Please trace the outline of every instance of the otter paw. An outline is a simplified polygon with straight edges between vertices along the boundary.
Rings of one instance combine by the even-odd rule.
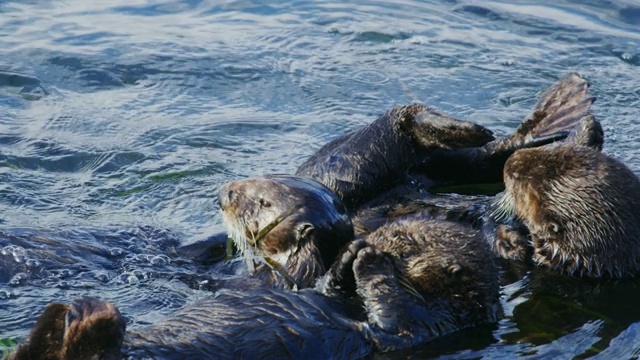
[[[102,358],[116,358],[120,355],[121,347],[125,331],[125,322],[117,308],[112,304],[88,297],[84,297],[73,301],[65,318],[66,329],[63,340],[63,346],[60,353],[67,359]]]
[[[355,288],[355,281],[352,268],[357,255],[360,250],[368,246],[364,240],[355,240],[350,243],[342,252],[339,257],[326,274],[318,283],[317,290],[328,296],[336,296],[341,295],[350,296],[354,294]]]
[[[502,258],[513,260],[524,260],[531,256],[532,249],[529,243],[528,234],[523,229],[510,227],[505,225],[500,225],[496,230],[495,242],[493,248],[496,255]]]
[[[359,251],[357,258],[354,262],[353,268],[357,286],[357,292],[364,304],[369,324],[378,328],[389,334],[398,333],[404,320],[402,305],[410,304],[410,300],[397,278],[391,258],[386,254],[372,247],[368,247]]]
[[[393,265],[388,256],[383,252],[373,247],[365,247],[359,251],[356,258],[353,263],[353,273],[357,279],[362,280],[373,277],[383,275],[390,276],[394,274]]]

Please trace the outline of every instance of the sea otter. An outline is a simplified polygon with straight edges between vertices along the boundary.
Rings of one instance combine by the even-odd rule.
[[[491,131],[479,125],[470,122],[453,119],[423,105],[414,104],[391,110],[372,123],[358,131],[339,138],[325,145],[304,162],[296,171],[296,175],[312,178],[326,185],[337,194],[349,208],[353,208],[373,198],[383,190],[387,189],[398,183],[411,164],[419,160],[429,151],[439,147],[468,147],[481,146],[494,139]]]
[[[250,269],[254,267],[254,260],[259,260],[256,269],[246,281],[285,288],[300,288],[312,286],[318,276],[322,276],[335,258],[340,248],[354,238],[353,227],[345,205],[331,190],[314,180],[285,175],[272,175],[256,178],[252,178],[230,182],[220,187],[218,195],[225,225],[237,248],[244,257]]]
[[[573,120],[559,124],[552,123],[551,126],[553,130],[550,135],[546,134],[537,127],[540,124],[545,124],[544,120],[549,118],[546,114],[538,112],[535,115],[525,122],[527,125],[522,128],[525,129],[529,129],[523,132],[519,132],[519,136],[522,140],[522,142],[515,141],[510,143],[515,144],[515,147],[539,145],[546,142],[558,140],[567,136],[572,137],[571,133],[575,124],[576,117],[570,116],[569,118]],[[365,280],[366,281],[360,281],[360,287],[353,285],[353,286],[357,295],[356,300],[359,296],[361,302],[368,305],[363,308],[369,313],[373,313],[373,317],[367,316],[367,321],[361,320],[354,323],[349,321],[349,324],[356,324],[357,326],[372,325],[377,326],[383,329],[385,328],[385,324],[383,320],[387,318],[388,311],[399,310],[393,307],[389,308],[382,306],[374,306],[379,303],[372,301],[368,301],[366,297],[370,295],[370,299],[377,299],[377,296],[381,296],[379,292],[374,292],[379,288],[375,286],[371,286],[367,287],[366,284],[371,284]],[[423,341],[419,339],[427,339],[430,338],[426,329],[424,333],[420,333],[420,326],[424,325],[428,319],[432,319],[446,321],[448,317],[446,315],[444,320],[438,318],[438,312],[430,311],[426,311],[427,315],[421,314],[420,316],[419,309],[424,309],[425,307],[420,305],[416,306],[411,305],[407,307],[410,314],[409,316],[400,315],[396,316],[400,319],[412,319],[410,318],[419,319],[414,322],[409,321],[410,326],[412,327],[411,334],[417,334],[415,338],[409,334],[406,338],[411,339],[418,339],[417,341]],[[392,255],[378,255],[383,253],[379,250],[375,249],[375,247],[368,246],[367,250],[363,250],[362,261],[354,261],[353,266],[354,272],[353,276],[355,284],[358,284],[358,279],[367,279],[366,274],[355,270],[358,269],[368,269],[375,274],[380,275],[374,271],[389,269],[388,265],[379,265],[382,264],[392,264],[393,260],[386,260],[378,265],[368,266],[364,266],[367,264],[377,264],[374,262],[364,261],[369,258],[374,258],[380,260],[380,257],[385,258]],[[303,296],[298,294],[298,295],[287,292],[280,289],[275,289],[257,288],[259,289],[248,290],[245,292],[239,292],[240,298],[245,299],[250,302],[252,301],[256,301],[260,302],[263,297],[269,294],[274,298],[283,298],[282,303],[276,303],[273,309],[281,309],[285,308],[283,304],[291,304],[290,300],[290,296]],[[260,225],[254,227],[253,230],[248,232],[240,231],[238,233],[244,233],[246,237],[254,237],[257,242],[248,244],[247,248],[254,246],[257,248],[256,244],[259,244],[261,239],[263,239],[262,234],[269,232],[259,230],[266,229],[274,229],[295,210],[295,207],[291,208],[284,207],[282,212],[276,215],[273,220],[264,222],[265,228]],[[454,127],[459,126],[467,130],[471,129],[471,133],[478,132],[485,138],[478,143],[486,142],[486,141],[490,135],[483,129],[472,126],[462,125],[451,119],[443,120],[434,114],[433,112],[427,111],[427,113],[421,115],[415,114],[414,117],[427,123],[444,124],[446,125],[451,124],[455,124]],[[400,345],[394,345],[393,341],[399,341],[398,339],[403,337],[399,337],[395,333],[389,338],[385,338],[386,331],[382,333],[374,331],[366,331],[364,332],[373,334],[368,336],[374,336],[376,333],[378,336],[374,338],[368,338],[367,343],[372,342],[382,349],[391,349],[401,347]],[[273,259],[283,260],[287,260],[287,255],[284,255],[277,251],[273,252],[271,256],[266,256],[266,258],[272,260],[267,262],[275,264],[274,268],[279,269],[286,269],[278,273],[286,275],[279,275],[284,279],[288,278],[294,281],[283,281],[284,283],[291,284],[296,284],[297,281],[294,276],[288,276],[288,270],[286,268],[287,261],[272,261]],[[345,301],[340,300],[340,297],[336,298],[329,297],[329,301],[327,297],[323,297],[312,290],[304,290],[299,294],[313,294],[309,296],[314,299],[318,298],[323,300],[311,300],[312,306],[317,301],[321,304],[325,304],[325,300],[333,304],[339,304],[338,309],[342,306],[347,306],[350,310],[345,310],[348,316],[345,318],[353,320],[353,311],[351,307],[346,305]],[[205,305],[209,305],[213,308],[218,307],[224,313],[223,309],[227,309],[228,313],[233,313],[238,311],[243,306],[239,305],[235,305],[233,296],[225,301],[223,296],[218,304],[212,300],[212,302],[205,301]],[[400,276],[398,277],[394,276],[379,279],[375,281],[376,284],[379,280],[383,280],[382,283],[387,280],[392,283],[384,286],[391,290],[398,290],[407,289],[401,285],[407,282]],[[474,154],[483,153],[490,154],[481,158],[487,159],[490,164],[494,154],[493,150],[487,151],[479,151],[476,149],[471,149],[467,151],[460,150],[460,152],[456,151],[452,153],[454,158],[459,157],[461,153],[464,159],[467,153]],[[196,324],[187,325],[183,333],[185,337],[198,336],[191,333],[198,331],[203,327],[201,323],[194,323]],[[158,342],[163,342],[152,336],[150,341],[148,341],[143,338],[141,341],[142,347],[140,351],[145,351],[153,344],[158,345]],[[341,313],[332,305],[328,305],[328,308],[336,311],[331,311],[331,314],[337,314],[338,317],[336,321],[342,326],[344,318],[338,315]],[[214,318],[213,315],[209,315],[205,312],[197,312],[196,317],[201,320],[209,320]],[[534,134],[528,131],[532,129],[541,134],[541,136],[532,140],[532,137],[523,134]],[[398,295],[403,303],[406,299],[408,304],[412,304],[403,294],[402,292],[392,293]],[[448,326],[433,325],[437,328],[441,327],[445,329],[453,330],[457,328],[451,324]],[[375,175],[375,168],[374,171],[374,178],[379,175],[388,176],[388,172],[383,167],[382,171]],[[374,196],[384,189],[380,189],[374,187],[370,195]],[[454,142],[446,146],[466,146],[461,143]],[[413,286],[409,286],[409,294],[414,294],[417,292],[413,288]],[[411,161],[408,166],[415,166],[414,159],[418,159],[421,157],[415,157]],[[475,141],[476,137],[465,134],[466,138]],[[456,273],[457,266],[449,267],[452,273]],[[163,334],[165,334],[173,339],[172,334],[166,332],[165,330],[161,329]],[[168,351],[171,351],[171,346],[174,346],[173,349],[180,348],[180,345],[170,345]],[[348,281],[342,283],[344,288],[349,288]],[[353,203],[356,204],[363,201],[363,198],[359,198]],[[160,346],[161,350],[162,351],[167,349],[164,344]],[[217,347],[207,348],[207,350],[216,351]],[[309,279],[303,274],[301,274],[300,279]],[[353,334],[352,329],[348,327],[347,333]],[[214,333],[209,339],[218,339]],[[287,227],[288,232],[296,228],[294,227]],[[365,289],[369,288],[374,293],[370,294],[366,290]],[[343,332],[345,327],[340,327],[338,332]],[[240,326],[233,331],[239,331],[243,330]],[[513,149],[504,150],[508,153],[513,152]],[[470,324],[463,322],[457,325],[462,324],[466,326]],[[264,208],[270,208],[264,204],[260,204]],[[259,316],[267,316],[263,311]],[[459,312],[464,308],[457,308],[456,311]],[[301,335],[299,334],[293,334],[294,338]],[[428,161],[428,158],[424,158],[420,161]],[[313,257],[311,260],[312,263],[317,260]],[[413,340],[409,340],[406,344],[411,344]],[[248,224],[238,223],[243,227]],[[433,154],[432,149],[426,151]],[[287,327],[288,323],[285,322],[283,326]],[[421,295],[415,298],[425,298]],[[425,223],[424,218],[419,221]],[[268,247],[260,251],[269,250]],[[289,244],[292,242],[288,241],[284,244]],[[479,144],[467,145],[470,146],[475,146]],[[324,305],[319,305],[322,310]],[[373,308],[369,309],[369,305],[373,306]],[[581,93],[578,91],[574,91],[574,93]],[[320,339],[326,339],[321,337],[316,337]],[[335,284],[342,284],[339,281]],[[161,338],[166,335],[159,335]],[[329,159],[334,159],[331,155]],[[315,272],[311,277],[311,278],[315,276]],[[250,313],[246,315],[252,317]],[[409,333],[402,332],[402,334],[407,334]],[[274,242],[273,244],[278,244],[278,242]],[[371,277],[372,279],[376,279],[376,277]],[[306,263],[304,266],[309,267]],[[384,157],[380,158],[384,161]],[[300,234],[304,235],[304,231]],[[359,264],[363,266],[355,266]],[[275,280],[271,280],[272,284]],[[374,314],[382,314],[379,316]],[[463,320],[455,320],[459,322]],[[400,344],[404,344],[401,340]],[[347,280],[350,277],[346,276]],[[297,331],[297,328],[292,330]],[[359,287],[361,290],[357,291]],[[307,302],[305,299],[303,303]],[[213,329],[214,332],[218,330]],[[344,271],[339,273],[345,273]],[[305,305],[299,305],[303,307]],[[378,312],[375,310],[381,310]],[[296,266],[301,266],[293,264]]]
[[[545,146],[539,148],[518,150],[506,162],[504,172],[506,190],[497,202],[498,216],[509,217],[512,213],[525,224],[530,234],[529,243],[532,249],[532,258],[536,264],[567,274],[592,277],[622,277],[636,275],[640,269],[640,181],[635,174],[622,163],[590,147],[562,144]]]
[[[337,139],[321,148],[298,169],[297,174],[321,182],[334,192],[346,204],[357,234],[369,233],[386,222],[407,214],[423,212],[426,207],[432,218],[456,221],[462,217],[468,222],[473,222],[484,213],[478,210],[468,217],[467,207],[482,208],[476,204],[491,202],[486,198],[472,197],[465,199],[454,195],[438,196],[429,192],[436,184],[501,181],[504,162],[517,148],[538,146],[555,141],[568,141],[598,147],[602,142],[602,129],[590,112],[590,106],[594,99],[588,93],[588,83],[577,74],[573,73],[564,77],[543,93],[534,111],[510,137],[494,140],[489,130],[475,124],[454,119],[421,105],[412,105],[392,110],[361,130]],[[237,211],[254,211],[270,215],[260,224],[252,224],[250,220],[239,223],[225,222],[230,231],[244,237],[255,236],[274,219],[296,207],[291,204],[286,208],[274,210],[264,209],[260,201],[270,204],[269,197],[278,197],[278,191],[288,194],[287,188],[279,185],[278,190],[250,189],[255,185],[248,181],[240,192],[251,195],[251,202],[236,207]],[[222,247],[221,236],[212,241],[192,245],[188,256],[206,259],[210,249]],[[294,229],[289,226],[279,226],[280,231]],[[439,174],[429,171],[430,166],[438,170]],[[227,194],[221,190],[221,203]],[[244,225],[250,225],[254,230],[245,230]],[[475,177],[472,181],[467,175]]]
[[[366,203],[395,186],[417,185],[427,190],[437,184],[492,182],[501,181],[504,162],[516,149],[538,146],[566,138],[590,144],[601,143],[602,131],[590,112],[590,106],[594,99],[587,93],[588,83],[576,73],[570,73],[543,93],[533,112],[520,126],[512,136],[495,140],[491,132],[485,128],[469,122],[454,119],[422,105],[415,104],[391,110],[363,129],[339,138],[322,147],[298,168],[296,175],[312,178],[326,185],[342,199],[351,212],[370,207]],[[593,131],[581,131],[582,125],[593,126]]]
[[[359,358],[370,355],[374,350],[385,351],[406,348],[479,323],[495,321],[499,311],[498,271],[491,259],[488,246],[478,232],[460,224],[407,219],[381,228],[364,239],[350,243],[315,289],[303,289],[297,292],[265,287],[242,291],[224,290],[200,300],[158,323],[124,333],[122,317],[114,306],[91,298],[82,298],[69,305],[51,304],[38,321],[28,340],[8,357],[12,360],[27,359],[36,352],[50,354],[50,359],[187,358],[217,357],[222,358],[298,358],[302,357],[327,358]],[[295,253],[286,248],[282,256]]]
[[[500,313],[498,271],[488,245],[480,232],[459,223],[413,216],[400,219],[382,226],[372,233],[351,243],[325,276],[318,283],[317,288],[327,295],[349,297],[356,293],[356,298],[363,303],[370,324],[386,330],[372,338],[379,350],[396,350],[430,340],[454,331],[483,323],[496,321]],[[360,268],[367,268],[366,273],[361,272]]]

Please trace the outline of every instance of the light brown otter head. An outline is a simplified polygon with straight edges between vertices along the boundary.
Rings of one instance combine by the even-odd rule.
[[[582,276],[599,277],[604,276],[621,277],[636,274],[640,267],[640,181],[624,164],[591,148],[566,145],[517,150],[507,161],[504,168],[505,192],[499,203],[502,211],[514,214],[523,221],[530,231],[535,263],[565,273]]]
[[[272,267],[280,267],[297,286],[306,287],[311,286],[315,278],[323,274],[336,256],[340,248],[354,237],[353,228],[345,206],[328,188],[313,180],[294,176],[276,175],[234,181],[223,186],[219,190],[219,198],[225,224],[236,245],[251,267],[255,257],[269,260]]]
[[[380,228],[365,238],[367,243],[390,255],[394,262],[394,267],[399,278],[404,279],[409,291],[422,298],[427,304],[443,302],[460,309],[468,323],[477,323],[495,320],[499,309],[499,293],[498,270],[488,245],[479,232],[456,223],[439,220],[430,220],[417,218],[397,220]]]

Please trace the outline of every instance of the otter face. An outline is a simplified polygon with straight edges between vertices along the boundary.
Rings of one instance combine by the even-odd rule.
[[[504,167],[505,193],[499,203],[502,213],[512,213],[522,220],[529,230],[534,253],[534,261],[549,268],[570,274],[595,277],[608,276],[620,277],[636,273],[640,268],[640,182],[637,177],[623,164],[591,148],[577,146],[561,145],[519,150],[509,158]]]
[[[408,287],[408,291],[422,298],[426,303],[437,301],[450,301],[466,304],[465,309],[485,309],[474,311],[479,321],[495,319],[498,306],[499,289],[498,282],[498,270],[487,244],[478,232],[470,228],[451,222],[436,220],[414,219],[405,219],[396,221],[378,229],[364,240],[376,248],[391,255],[398,275]]]
[[[236,245],[251,269],[254,261],[267,258],[284,268],[297,281],[307,282],[311,276],[321,275],[314,273],[324,270],[336,255],[339,248],[353,237],[353,229],[346,208],[338,198],[327,188],[315,181],[299,177],[282,175],[253,178],[231,182],[221,187],[219,191],[219,198],[225,224]],[[310,274],[303,274],[302,267],[311,266],[318,269]],[[294,273],[298,273],[303,279],[296,279]]]

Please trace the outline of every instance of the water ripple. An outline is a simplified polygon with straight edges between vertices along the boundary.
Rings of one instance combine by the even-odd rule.
[[[0,247],[12,255],[0,255],[0,264],[16,264],[16,269],[0,274],[0,323],[9,338],[23,336],[44,304],[90,293],[117,303],[133,325],[147,324],[202,295],[172,273],[195,277],[198,271],[189,264],[177,264],[170,247],[207,237],[222,229],[215,193],[221,184],[238,178],[271,173],[293,173],[299,164],[322,145],[371,121],[391,107],[421,101],[453,115],[486,125],[500,135],[510,134],[528,113],[542,90],[567,71],[580,71],[592,84],[591,90],[598,98],[593,111],[605,128],[607,151],[640,172],[638,141],[640,97],[639,6],[631,0],[559,0],[549,4],[513,0],[469,1],[465,0],[389,1],[288,1],[267,3],[249,0],[214,2],[192,0],[153,2],[67,0],[46,2],[14,1],[0,3]],[[503,358],[549,355],[598,355],[633,356],[636,324],[632,322],[633,307],[623,306],[626,317],[595,305],[590,313],[555,295],[535,293],[533,282],[526,280],[505,286],[507,317],[494,329],[481,329],[452,346],[429,344],[428,356]],[[553,331],[531,325],[532,305],[541,310],[554,304],[562,307],[565,321]],[[594,301],[626,304],[637,300],[635,288],[628,283],[611,298],[602,297]],[[148,230],[131,230],[141,225],[174,231],[178,235]],[[54,257],[49,250],[55,245],[62,255]],[[43,253],[27,246],[40,243]],[[549,319],[537,316],[537,325]],[[580,294],[585,303],[594,299]]]

